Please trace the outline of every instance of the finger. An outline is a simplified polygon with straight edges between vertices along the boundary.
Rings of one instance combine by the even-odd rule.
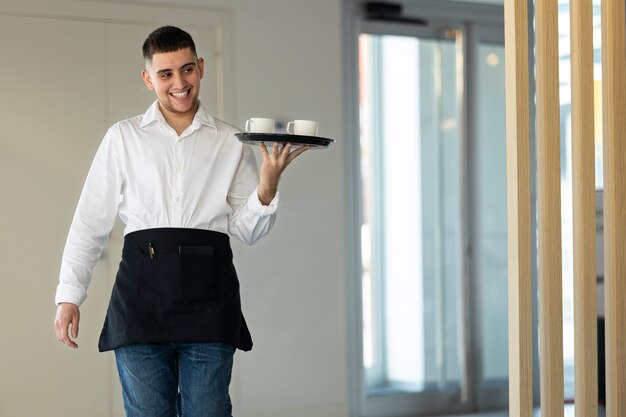
[[[63,337],[62,342],[64,343],[68,346],[72,348],[76,348],[79,346],[70,338],[69,333],[69,328],[70,324],[69,322],[66,328],[65,326],[65,330],[63,333]],[[72,329],[72,333],[75,333],[74,329]]]
[[[289,155],[293,145],[290,143],[286,143],[282,150],[281,156],[286,157]]]
[[[74,348],[78,346],[69,338],[68,329],[69,331],[70,322],[63,316],[58,322],[58,328],[57,337],[59,341],[65,344],[70,347]]]
[[[56,337],[58,341],[61,341],[62,339],[60,327],[58,320],[55,320],[54,327]]]
[[[288,164],[292,161],[298,156],[311,148],[307,145],[299,148],[289,154],[287,161]]]
[[[78,337],[79,329],[79,317],[76,315],[74,315],[72,319],[71,326],[72,331],[71,332],[72,338],[75,339]]]
[[[269,157],[269,154],[266,146],[264,142],[260,142],[259,145],[260,150],[263,156],[265,157]]]
[[[73,349],[74,349],[78,348],[78,344],[73,341],[68,337],[66,337],[63,342],[69,347]]]
[[[273,143],[272,152],[273,156],[277,157],[279,152],[279,143],[275,142]]]
[[[54,326],[55,334],[58,341],[63,341],[63,336],[64,338],[63,331],[64,323],[63,316],[58,312],[56,318],[55,316]]]
[[[57,337],[58,341],[63,342],[66,337],[66,330],[65,332],[62,326],[57,332]]]

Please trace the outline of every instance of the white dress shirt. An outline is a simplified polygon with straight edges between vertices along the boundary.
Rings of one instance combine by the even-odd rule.
[[[86,298],[94,267],[101,256],[117,214],[126,225],[124,234],[143,229],[169,227],[202,229],[226,233],[248,244],[252,244],[269,232],[274,222],[279,195],[267,206],[262,205],[257,195],[258,173],[256,159],[252,148],[239,142],[234,135],[238,129],[212,116],[201,104],[192,123],[180,136],[167,124],[156,101],[144,115],[121,121],[108,130],[97,152],[85,182],[68,235],[61,266],[60,279],[55,298],[56,303],[70,302],[80,306]]]

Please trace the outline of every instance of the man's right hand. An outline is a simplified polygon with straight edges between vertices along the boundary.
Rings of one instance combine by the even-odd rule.
[[[70,303],[60,303],[58,306],[54,323],[54,326],[57,338],[60,342],[65,343],[67,346],[76,349],[79,345],[72,340],[78,338],[80,316],[80,312],[77,305]],[[71,326],[71,339],[70,339],[70,324]]]

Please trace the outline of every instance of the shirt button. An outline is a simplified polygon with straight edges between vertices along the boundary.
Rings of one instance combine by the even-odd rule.
[[[180,202],[180,198],[178,197],[177,196],[175,200],[177,201],[175,202]]]

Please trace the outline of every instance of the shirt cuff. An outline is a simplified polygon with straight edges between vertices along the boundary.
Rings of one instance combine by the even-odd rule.
[[[249,197],[247,201],[247,207],[251,212],[260,217],[267,216],[271,215],[275,213],[278,207],[279,197],[279,193],[277,190],[276,194],[269,204],[266,206],[261,203],[258,194],[258,187]]]
[[[86,293],[82,290],[68,285],[59,284],[56,291],[55,302],[57,305],[61,303],[71,303],[80,306],[84,302],[87,297]]]

